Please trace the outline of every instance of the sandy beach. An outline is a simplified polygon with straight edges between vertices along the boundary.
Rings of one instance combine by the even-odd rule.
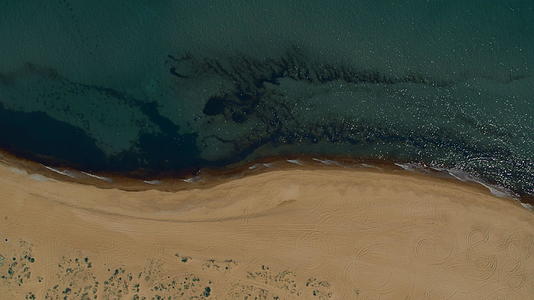
[[[497,198],[480,188],[422,175],[361,170],[276,170],[233,180],[208,188],[169,192],[154,190],[130,192],[61,181],[31,174],[0,164],[0,299],[530,299],[534,293],[534,215],[512,200]]]

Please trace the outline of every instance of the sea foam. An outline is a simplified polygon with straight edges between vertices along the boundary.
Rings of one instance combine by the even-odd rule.
[[[300,160],[292,159],[288,159],[287,162],[294,164],[303,166],[303,164]]]
[[[63,170],[63,171],[57,169],[44,165],[43,165],[45,168],[51,171],[59,174],[62,175],[73,178],[76,178],[76,176],[71,172],[67,170]]]
[[[108,182],[112,182],[113,180],[110,178],[96,175],[82,171],[81,172],[81,173],[87,176],[101,180]]]
[[[143,182],[147,184],[153,185],[157,185],[163,183],[159,180],[144,180]]]

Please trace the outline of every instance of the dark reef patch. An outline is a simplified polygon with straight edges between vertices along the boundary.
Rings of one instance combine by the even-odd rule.
[[[453,82],[437,79],[420,74],[412,73],[400,76],[382,73],[378,71],[359,69],[341,64],[314,62],[297,47],[292,47],[282,56],[278,58],[266,58],[260,59],[242,55],[227,57],[223,60],[210,58],[197,57],[189,53],[178,58],[169,54],[170,72],[180,79],[193,79],[208,75],[214,75],[224,80],[231,81],[234,87],[232,91],[223,95],[217,95],[210,98],[204,106],[203,113],[209,116],[224,114],[229,115],[234,122],[241,123],[246,120],[246,116],[252,112],[267,92],[266,84],[278,85],[281,79],[287,79],[319,85],[339,81],[349,84],[364,84],[391,85],[403,83],[420,84],[435,87],[444,87],[451,86]],[[188,75],[177,74],[177,68],[187,69]]]
[[[65,164],[75,167],[81,168],[89,166],[93,169],[101,170],[106,168],[106,156],[96,145],[94,140],[90,137],[82,130],[67,123],[56,120],[50,117],[44,112],[22,112],[7,110],[0,102],[0,145],[9,151],[40,162],[46,162],[51,160],[57,163]]]

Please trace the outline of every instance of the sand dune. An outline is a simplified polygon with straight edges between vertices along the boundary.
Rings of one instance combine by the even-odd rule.
[[[290,170],[274,171],[233,180],[208,189],[167,192],[153,190],[130,192],[57,181],[36,180],[23,172],[14,172],[6,166],[0,166],[0,274],[0,299],[9,299],[123,299],[531,299],[534,294],[534,218],[532,213],[514,202],[492,196],[482,190],[440,179],[403,173],[384,173],[367,170]]]

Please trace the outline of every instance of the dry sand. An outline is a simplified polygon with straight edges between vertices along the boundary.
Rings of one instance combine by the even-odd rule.
[[[511,201],[497,198],[480,189],[439,179],[403,173],[384,173],[361,170],[296,170],[274,171],[233,180],[207,189],[174,192],[152,191],[131,192],[49,180],[41,176],[31,176],[0,164],[0,299],[13,299],[100,299],[534,299],[534,214]]]

